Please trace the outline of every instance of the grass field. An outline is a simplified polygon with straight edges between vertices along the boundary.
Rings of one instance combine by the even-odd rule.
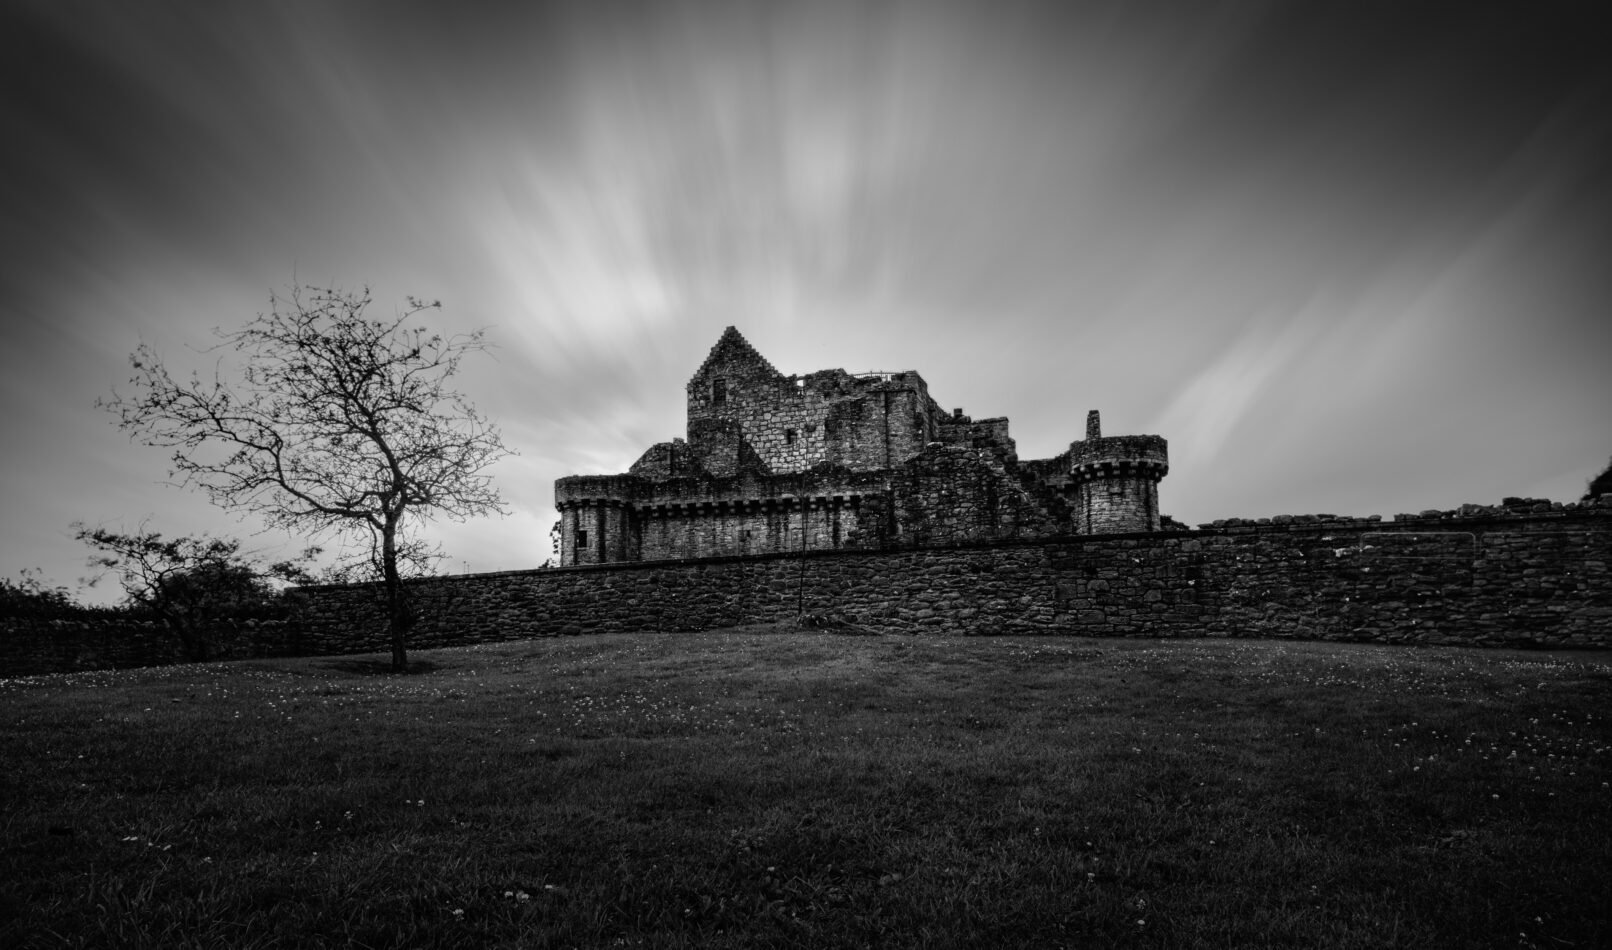
[[[1102,641],[1041,638],[917,639],[751,629],[703,634],[604,636],[417,652],[418,674],[389,676],[380,656],[209,665],[1,680],[0,946],[147,947],[825,947],[1603,947],[1612,945],[1612,656],[1241,641]]]

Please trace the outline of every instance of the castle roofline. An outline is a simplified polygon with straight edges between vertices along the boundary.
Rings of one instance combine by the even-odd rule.
[[[743,337],[735,327],[730,325],[726,327],[706,358],[690,379],[690,384],[708,374],[714,365],[723,362],[749,362],[764,368],[768,373],[781,378],[783,375]]]

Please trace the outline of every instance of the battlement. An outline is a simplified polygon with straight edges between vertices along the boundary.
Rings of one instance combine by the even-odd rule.
[[[561,511],[563,565],[864,546],[897,547],[993,539],[1159,529],[1156,483],[1168,471],[1164,440],[1157,436],[1091,437],[1066,456],[1020,464],[1005,415],[975,419],[959,408],[947,412],[932,398],[923,376],[914,370],[851,372],[836,368],[785,376],[732,327],[727,327],[687,384],[687,437],[654,444],[623,475],[573,476],[556,482],[556,505]],[[1099,494],[1082,485],[1100,481],[1107,487]],[[1099,431],[1093,412],[1087,434]]]
[[[629,474],[616,475],[580,475],[563,477],[555,482],[556,507],[563,509],[567,506],[584,503],[629,503],[637,499],[641,480]]]
[[[1135,435],[1131,436],[1105,437],[1073,442],[1070,448],[1071,473],[1077,478],[1088,479],[1110,474],[1132,472],[1153,474],[1154,478],[1161,478],[1169,472],[1167,440],[1157,435]]]

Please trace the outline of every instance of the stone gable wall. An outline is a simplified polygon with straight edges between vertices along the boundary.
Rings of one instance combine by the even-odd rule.
[[[766,473],[796,473],[826,463],[861,471],[888,467],[917,454],[935,436],[937,410],[920,375],[912,372],[852,375],[842,370],[826,370],[802,376],[784,376],[746,345],[740,347],[725,335],[687,386],[688,439],[712,476],[729,476],[743,471],[737,449],[722,451],[727,441],[747,444]]]

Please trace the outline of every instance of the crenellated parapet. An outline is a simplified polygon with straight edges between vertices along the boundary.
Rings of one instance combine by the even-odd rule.
[[[632,474],[610,475],[580,475],[564,477],[555,481],[555,507],[588,503],[604,503],[608,502],[629,503],[637,499],[648,484],[647,480]]]
[[[864,496],[857,492],[795,496],[787,494],[769,498],[733,498],[676,500],[636,504],[632,508],[641,518],[718,517],[753,517],[767,513],[834,508],[858,508]]]
[[[922,375],[910,370],[851,373],[839,368],[785,376],[731,327],[727,327],[687,385],[687,436],[654,444],[622,475],[572,476],[556,482],[556,505],[562,514],[561,566],[866,547],[926,547],[999,539],[1160,530],[1156,483],[1168,470],[1165,440],[1156,436],[1102,437],[1095,412],[1089,419],[1088,438],[1053,459],[1020,461],[1007,417],[971,418],[960,407],[947,412],[930,394]]]
[[[1073,442],[1070,451],[1070,475],[1079,480],[1089,480],[1133,474],[1145,474],[1157,481],[1169,472],[1167,440],[1157,435],[1132,435]]]
[[[684,559],[711,556],[712,552],[734,555],[755,555],[855,548],[865,496],[858,491],[760,497],[669,500],[639,505],[635,510],[641,533],[644,560]]]
[[[671,478],[652,478],[639,475],[573,476],[556,482],[556,506],[561,514],[561,566],[626,561],[694,558],[722,554],[763,554],[860,546],[865,533],[861,520],[865,499],[876,499],[872,507],[883,512],[890,485],[885,474],[824,465],[803,473],[714,476],[705,471]]]

